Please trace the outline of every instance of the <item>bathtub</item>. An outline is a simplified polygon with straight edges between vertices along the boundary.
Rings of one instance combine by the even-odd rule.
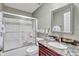
[[[34,45],[34,47],[32,45],[30,46],[20,48],[6,52],[0,54],[3,56],[29,56],[30,54],[31,53],[27,52],[27,49],[30,47],[32,47],[33,48],[33,50],[36,45]],[[35,52],[37,53],[38,50],[38,47],[37,50],[35,51],[34,52],[34,56],[35,54]],[[32,53],[33,55],[33,52]]]

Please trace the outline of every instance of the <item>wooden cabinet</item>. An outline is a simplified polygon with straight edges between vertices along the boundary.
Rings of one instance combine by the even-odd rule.
[[[45,46],[40,43],[39,44],[39,56],[61,56],[61,55],[54,51]]]

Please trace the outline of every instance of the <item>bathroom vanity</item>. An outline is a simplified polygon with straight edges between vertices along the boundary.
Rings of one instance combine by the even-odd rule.
[[[49,41],[49,42],[45,40],[40,40],[39,43],[39,56],[79,56],[79,49],[78,48],[79,46],[75,46],[70,44],[68,44],[61,42],[61,43],[57,41]]]
[[[66,50],[64,49],[58,49],[54,47],[49,45],[49,42],[48,42],[44,40],[42,41],[43,40],[39,41],[39,56],[60,56],[65,55]],[[58,43],[57,41],[56,43]],[[54,43],[54,42],[53,41],[53,43]]]
[[[40,43],[39,44],[39,56],[62,56],[56,52],[53,50],[52,50]]]

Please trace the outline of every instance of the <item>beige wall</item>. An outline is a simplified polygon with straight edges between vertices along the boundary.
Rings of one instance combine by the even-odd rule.
[[[36,10],[33,14],[34,17],[38,18],[38,27],[41,28],[49,28],[50,27],[50,23],[51,17],[50,18],[51,14],[51,9],[53,9],[53,7],[50,7],[54,5],[52,4],[43,4],[40,8]]]
[[[2,11],[2,4],[0,2],[0,11]]]
[[[52,11],[65,5],[68,5],[65,3],[45,3],[47,4],[43,4],[43,6],[42,6],[33,13],[33,16],[37,18],[38,18],[38,27],[41,28],[49,28],[51,25],[51,11]],[[75,16],[74,23],[74,27],[73,25],[74,29],[74,33],[72,34],[62,34],[62,36],[74,39],[79,40],[79,4],[74,4],[75,6],[75,11],[74,16],[75,14],[74,18]],[[55,34],[54,32],[53,34]],[[57,33],[56,32],[56,34],[57,34]]]

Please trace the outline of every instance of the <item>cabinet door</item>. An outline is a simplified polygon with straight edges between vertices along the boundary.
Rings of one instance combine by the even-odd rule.
[[[50,49],[39,43],[39,56],[61,56],[61,55],[54,51]]]

